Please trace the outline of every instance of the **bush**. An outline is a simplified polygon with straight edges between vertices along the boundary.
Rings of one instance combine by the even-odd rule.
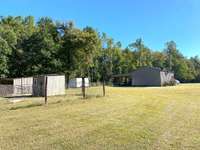
[[[175,79],[172,79],[168,82],[166,82],[162,85],[165,86],[173,86],[177,85],[177,83]]]

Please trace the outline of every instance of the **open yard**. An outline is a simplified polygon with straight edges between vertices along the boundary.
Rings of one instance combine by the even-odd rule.
[[[38,149],[44,150],[55,149],[79,149],[83,150],[122,149],[184,149],[200,149],[200,84],[187,84],[174,87],[152,88],[131,88],[107,87],[107,94],[106,98],[100,97],[101,92],[101,88],[90,88],[88,93],[97,93],[97,95],[90,95],[86,101],[82,99],[80,93],[80,89],[66,91],[66,96],[50,97],[48,106],[43,106],[43,98],[27,98],[26,101],[13,104],[7,101],[7,99],[0,98],[0,150],[12,150],[17,149],[21,150]]]

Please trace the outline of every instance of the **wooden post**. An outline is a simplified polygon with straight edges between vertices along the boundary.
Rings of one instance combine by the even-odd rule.
[[[66,84],[67,90],[69,87],[69,80],[70,74],[68,72],[66,75],[66,82],[67,86]]]
[[[86,98],[85,89],[85,77],[82,77],[82,90],[83,98]]]
[[[23,80],[21,76],[21,95],[23,95]]]
[[[103,96],[105,96],[105,85],[104,74],[103,77]]]
[[[106,67],[105,69],[106,65],[105,67],[106,63],[105,59],[106,61],[105,52],[104,50],[103,53],[104,51],[103,55],[103,59],[102,72],[103,88],[103,96],[105,96],[105,77],[104,77],[106,73]]]
[[[48,98],[47,100],[48,97],[47,92],[48,79],[47,75],[46,77],[45,75],[45,86],[44,90],[45,88],[44,94],[45,92],[45,105],[47,105]]]

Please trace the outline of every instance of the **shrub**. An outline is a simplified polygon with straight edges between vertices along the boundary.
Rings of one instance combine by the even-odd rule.
[[[168,82],[166,82],[162,85],[165,86],[173,86],[177,85],[177,83],[175,79],[172,79]]]

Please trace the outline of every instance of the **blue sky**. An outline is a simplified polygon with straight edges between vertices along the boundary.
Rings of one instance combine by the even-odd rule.
[[[141,37],[147,46],[155,50],[159,50],[163,49],[166,42],[170,40],[174,40],[180,50],[184,55],[189,57],[191,56],[200,55],[200,0],[4,0],[1,1],[0,10],[1,16],[6,16],[11,15],[15,16],[20,15],[24,16],[31,15],[37,18],[44,16],[52,17],[55,20],[65,21],[70,20],[74,21],[77,27],[91,26],[101,32],[105,32],[117,41],[122,41],[123,48],[136,39]]]

